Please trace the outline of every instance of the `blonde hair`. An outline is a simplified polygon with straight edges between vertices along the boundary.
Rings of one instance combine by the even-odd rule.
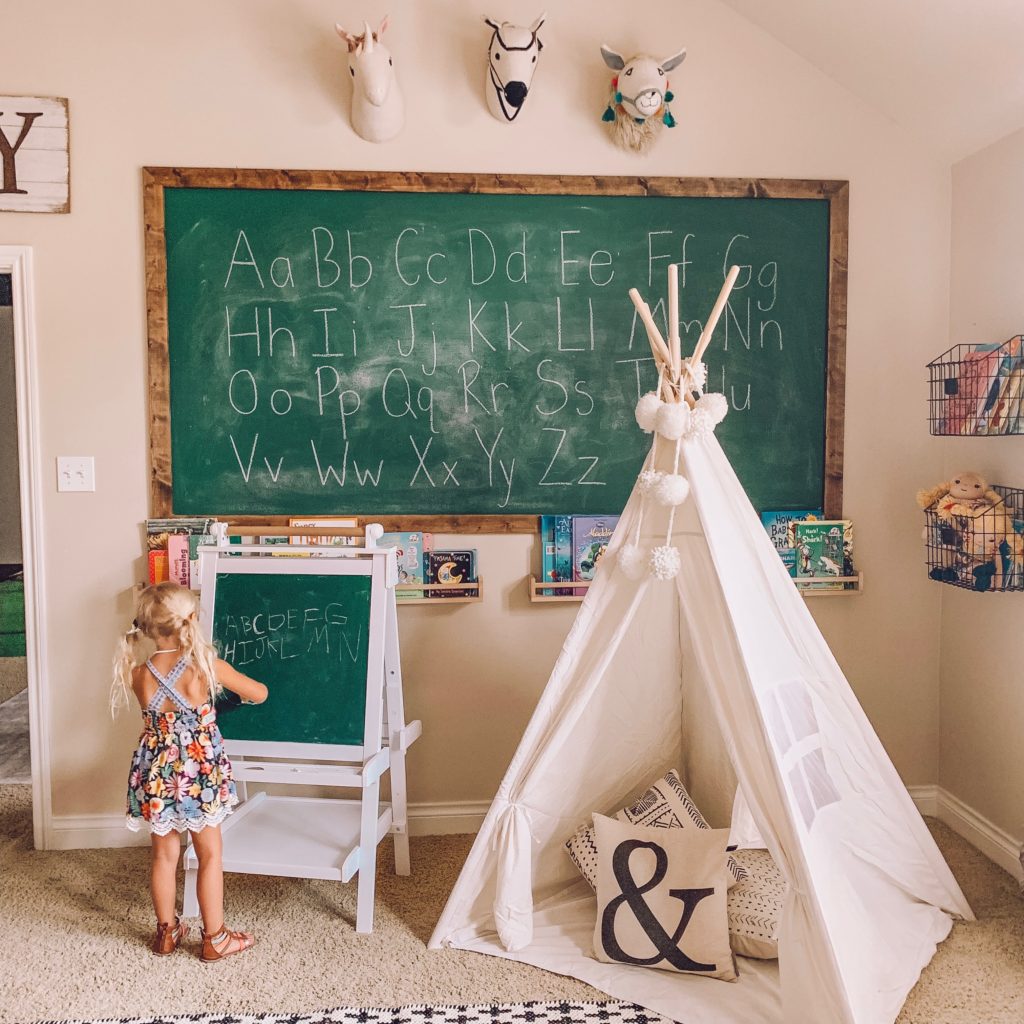
[[[179,647],[183,656],[189,658],[200,677],[206,684],[211,702],[216,700],[222,689],[216,678],[215,662],[217,657],[216,648],[201,634],[198,623],[196,594],[174,582],[166,581],[146,588],[140,597],[136,617],[132,625],[119,640],[114,657],[110,704],[112,715],[128,704],[132,670],[145,660],[138,655],[138,645],[145,640],[155,643],[158,648],[173,644]]]

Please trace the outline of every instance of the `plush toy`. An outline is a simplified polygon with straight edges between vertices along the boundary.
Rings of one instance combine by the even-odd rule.
[[[1024,538],[1017,532],[1001,495],[990,487],[981,474],[969,471],[957,474],[949,480],[930,489],[919,491],[916,496],[919,507],[934,514],[949,538],[942,534],[941,548],[958,551],[952,565],[933,566],[931,576],[950,581],[963,575],[978,589],[1003,589],[1004,561],[1016,579],[1024,566]],[[991,564],[991,573],[985,568]]]
[[[623,148],[639,153],[647,151],[663,127],[672,128],[677,124],[668,106],[674,97],[669,87],[667,74],[685,60],[686,52],[684,48],[664,60],[645,55],[637,55],[627,61],[623,56],[606,45],[601,45],[601,54],[607,66],[616,72],[611,81],[610,98],[601,119],[609,125],[614,142]]]
[[[486,24],[493,30],[488,46],[488,63],[485,88],[486,102],[491,115],[503,123],[510,124],[516,120],[527,98],[543,45],[537,34],[546,19],[546,13],[540,15],[528,28],[485,18]]]

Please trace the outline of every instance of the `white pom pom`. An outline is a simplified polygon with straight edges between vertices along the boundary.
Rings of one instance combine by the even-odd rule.
[[[620,549],[618,556],[618,563],[624,574],[631,580],[639,580],[647,570],[648,557],[637,545],[631,544]]]
[[[656,427],[659,435],[667,440],[674,441],[679,439],[687,430],[690,419],[690,410],[684,402],[676,404],[663,403],[657,412]]]
[[[648,392],[641,397],[636,405],[635,414],[636,421],[644,432],[651,433],[655,428],[657,414],[662,403],[655,392]]]
[[[691,389],[702,390],[707,380],[707,366],[702,362],[695,362],[688,358],[684,358],[681,362],[681,378],[684,384]]]
[[[687,440],[692,440],[706,438],[713,433],[715,424],[706,409],[696,408],[691,412],[688,428],[685,435]]]
[[[641,472],[638,478],[638,487],[641,493],[646,494],[653,490],[664,476],[665,474],[659,471],[648,469]]]
[[[680,570],[681,562],[678,548],[671,546],[662,546],[652,549],[650,560],[650,571],[658,580],[669,580],[674,578]]]
[[[697,410],[706,411],[715,425],[722,422],[728,412],[728,402],[725,396],[720,393],[708,393],[699,398],[696,405]]]
[[[667,506],[677,506],[682,504],[687,498],[691,489],[686,478],[678,474],[664,474],[653,490],[653,496],[659,504]]]

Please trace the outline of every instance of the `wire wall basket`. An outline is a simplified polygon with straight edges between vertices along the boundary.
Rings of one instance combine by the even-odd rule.
[[[931,435],[954,436],[984,436],[1017,435],[1024,433],[1024,336],[1018,335],[1000,344],[963,344],[955,346],[928,364],[929,376],[929,427]]]

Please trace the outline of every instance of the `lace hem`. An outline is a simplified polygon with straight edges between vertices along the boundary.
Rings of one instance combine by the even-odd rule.
[[[162,836],[175,832],[182,834],[186,832],[202,832],[205,828],[219,825],[234,811],[234,804],[223,805],[217,812],[210,814],[204,814],[197,818],[176,817],[168,819],[147,822],[144,818],[126,815],[126,827],[133,832],[140,832],[144,826],[148,826],[151,833]]]

